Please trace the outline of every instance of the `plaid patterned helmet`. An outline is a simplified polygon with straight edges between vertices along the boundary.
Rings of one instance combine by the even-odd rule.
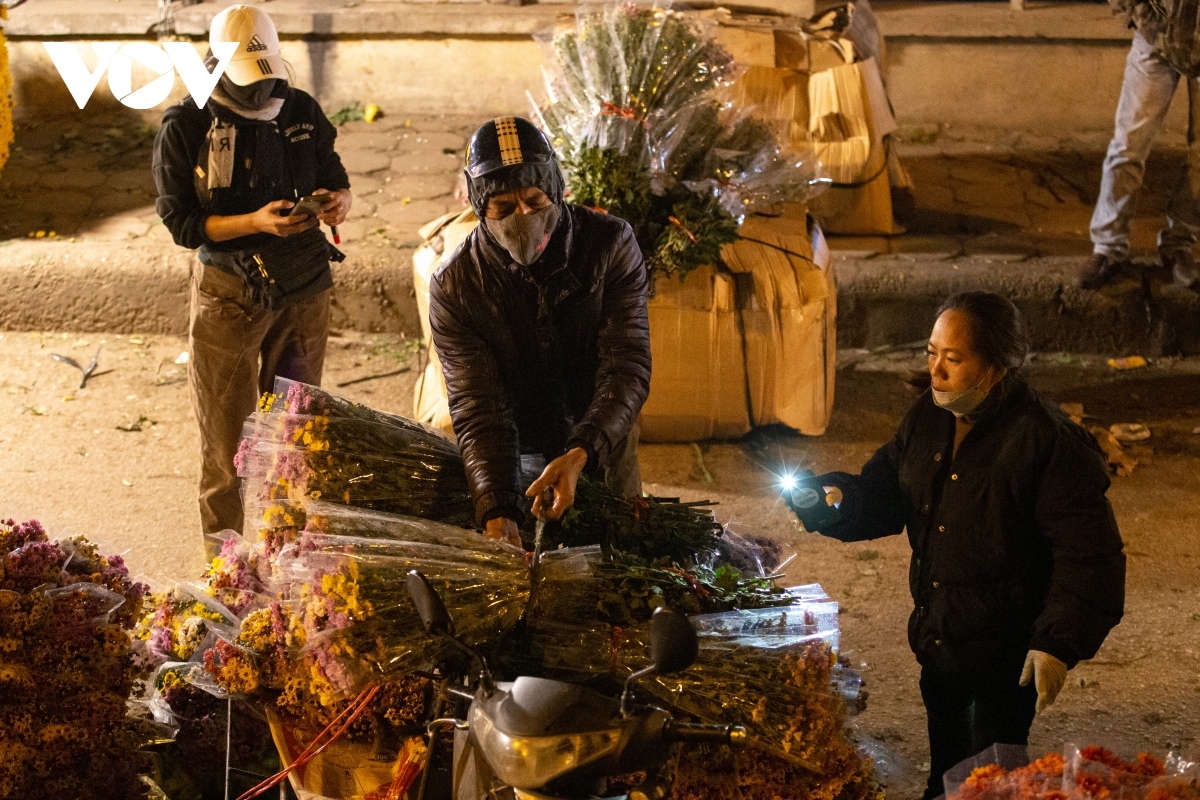
[[[485,123],[474,133],[468,145],[466,157],[466,172],[469,179],[478,178],[500,169],[520,164],[548,164],[556,160],[553,149],[546,137],[539,129],[526,119],[508,116],[495,119]]]
[[[497,118],[482,125],[472,136],[467,148],[465,172],[470,201],[478,217],[482,219],[489,199],[493,194],[527,186],[535,186],[544,192],[556,203],[561,203],[565,183],[553,148],[544,133],[526,119],[511,116]]]

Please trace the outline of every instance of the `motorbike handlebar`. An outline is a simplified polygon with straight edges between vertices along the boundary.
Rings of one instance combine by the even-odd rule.
[[[663,735],[664,740],[668,742],[719,744],[739,745],[745,742],[747,738],[745,727],[734,725],[720,725],[669,721],[664,728]]]

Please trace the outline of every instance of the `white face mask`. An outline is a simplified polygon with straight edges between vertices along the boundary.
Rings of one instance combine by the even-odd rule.
[[[976,386],[960,392],[946,392],[932,389],[933,398],[936,405],[958,416],[969,415],[979,407],[987,397],[992,387],[989,373],[983,377]]]

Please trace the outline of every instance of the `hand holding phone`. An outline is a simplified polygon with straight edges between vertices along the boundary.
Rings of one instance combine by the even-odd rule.
[[[332,195],[326,194],[316,194],[307,196],[301,197],[291,209],[288,216],[294,216],[301,215],[317,217],[323,208],[333,199]]]

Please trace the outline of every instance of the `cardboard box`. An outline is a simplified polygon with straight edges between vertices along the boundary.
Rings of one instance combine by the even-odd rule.
[[[685,280],[660,277],[648,307],[653,365],[650,392],[639,419],[641,441],[649,442],[683,442],[742,437],[751,427],[747,406],[746,374],[732,278],[709,267],[700,267],[688,274]]]
[[[869,103],[860,64],[849,64],[810,75],[808,82],[809,104],[809,130],[813,147],[830,177],[835,183],[852,184],[864,178],[873,151],[878,149],[872,129]]]
[[[430,281],[445,257],[454,252],[478,222],[472,209],[443,216],[422,227],[419,232],[425,242],[413,255],[413,281],[423,340],[431,344],[432,336],[429,320]],[[414,389],[414,416],[420,422],[452,434],[452,422],[449,413],[446,386],[436,351],[432,346],[427,346],[428,362]]]
[[[747,69],[730,87],[730,98],[737,108],[752,110],[755,117],[784,121],[789,124],[799,116],[808,117],[807,76],[792,70],[755,66]]]
[[[836,288],[825,247],[822,262],[817,260],[807,226],[807,215],[801,204],[793,204],[780,217],[748,216],[741,229],[743,238],[722,248],[722,258],[745,287],[745,296],[739,297],[746,344],[746,368],[751,416],[755,425],[782,423],[807,435],[823,435],[832,411],[836,361]]]
[[[847,39],[813,39],[794,29],[778,29],[774,31],[775,49],[775,67],[812,74],[853,62],[855,55],[853,44]]]
[[[894,222],[887,164],[887,155],[882,136],[877,132],[868,83],[879,75],[873,59],[840,67],[809,76],[810,134],[813,148],[835,184],[812,201],[811,208],[826,232],[857,235],[893,235],[904,230]],[[888,105],[884,125],[895,127]],[[886,103],[886,94],[880,102]]]
[[[720,25],[716,31],[716,39],[733,57],[736,62],[744,66],[774,68],[776,64],[775,36],[771,27],[744,27],[733,25]]]

